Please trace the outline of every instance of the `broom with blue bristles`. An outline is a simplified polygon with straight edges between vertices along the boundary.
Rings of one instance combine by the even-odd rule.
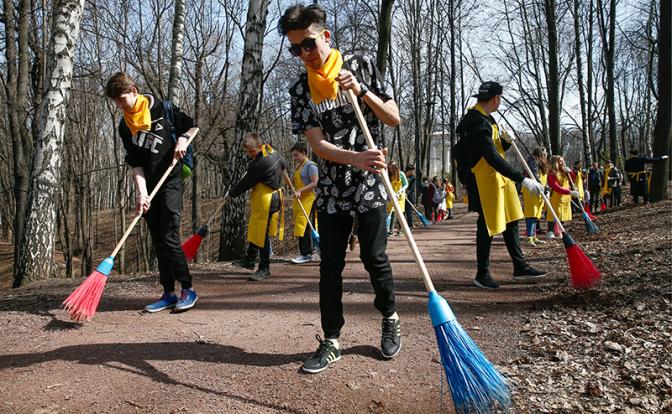
[[[314,227],[308,214],[300,200],[297,199],[297,204],[299,205],[301,210],[306,219],[311,231],[311,237],[313,245],[315,248],[318,255],[321,253],[320,248],[320,238],[319,234]],[[291,190],[293,194],[297,194],[293,184],[288,175],[286,171],[283,171],[285,182],[289,185]]]
[[[454,314],[445,299],[436,292],[424,262],[403,214],[388,176],[386,170],[381,173],[385,188],[390,197],[410,248],[421,271],[422,278],[429,295],[428,309],[436,335],[442,364],[450,387],[453,403],[458,413],[485,413],[494,411],[496,406],[507,407],[511,404],[509,388],[506,381],[457,321]],[[355,113],[361,129],[366,139],[369,149],[377,149],[353,91],[349,88],[346,93]]]

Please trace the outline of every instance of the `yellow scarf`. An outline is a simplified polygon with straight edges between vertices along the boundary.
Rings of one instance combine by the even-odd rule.
[[[323,66],[319,69],[314,69],[305,64],[308,76],[308,83],[312,100],[315,104],[319,104],[326,99],[334,100],[339,92],[339,86],[335,79],[338,75],[343,65],[343,61],[341,53],[336,49],[332,48],[331,52]]]
[[[136,102],[129,112],[124,111],[124,119],[126,124],[131,131],[131,135],[135,135],[140,130],[146,131],[150,130],[151,124],[151,115],[149,107],[149,99],[142,95],[138,95]]]

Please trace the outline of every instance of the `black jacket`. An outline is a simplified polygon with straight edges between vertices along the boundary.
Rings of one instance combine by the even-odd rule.
[[[456,131],[461,138],[464,146],[464,158],[459,162],[466,162],[466,167],[470,170],[479,162],[481,158],[485,158],[486,162],[499,173],[517,183],[522,182],[525,177],[522,173],[511,166],[498,152],[492,139],[492,125],[496,123],[492,116],[487,117],[482,114],[476,109],[472,109],[467,112],[458,125]],[[479,194],[474,174],[469,174],[466,185],[468,194],[469,206],[469,211],[481,211]],[[511,144],[502,139],[502,145],[505,151],[509,149]]]
[[[173,160],[175,143],[171,134],[171,125],[165,118],[163,112],[163,102],[155,97],[150,109],[152,122],[149,132],[139,132],[133,137],[122,116],[118,128],[120,137],[126,151],[125,162],[132,167],[143,167],[149,192],[165,172]],[[194,126],[194,120],[173,104],[173,121],[177,138]],[[170,177],[181,175],[181,168],[175,167]]]
[[[249,163],[246,173],[233,187],[229,192],[230,197],[235,197],[247,191],[260,182],[275,190],[282,186],[283,178],[283,171],[287,169],[286,161],[276,150],[265,157],[261,151],[256,158]]]

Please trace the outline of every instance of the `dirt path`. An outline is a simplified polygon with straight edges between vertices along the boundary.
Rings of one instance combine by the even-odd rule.
[[[94,322],[82,325],[71,323],[57,310],[61,301],[80,281],[56,280],[0,295],[0,320],[3,326],[0,342],[0,412],[14,413],[127,412],[252,413],[275,412],[303,413],[316,412],[414,412],[421,413],[448,412],[449,396],[442,396],[436,340],[426,310],[426,297],[412,258],[402,237],[391,238],[388,251],[394,267],[404,343],[402,353],[391,362],[379,358],[380,317],[373,307],[372,289],[355,251],[350,253],[344,274],[346,325],[342,333],[343,359],[322,374],[308,376],[299,372],[302,361],[315,350],[319,333],[318,264],[290,265],[285,258],[274,258],[272,279],[258,283],[247,282],[248,273],[220,264],[194,266],[195,286],[201,297],[196,308],[186,313],[145,314],[138,311],[161,291],[154,275],[112,276]],[[566,267],[556,265],[542,283],[524,284],[511,282],[511,265],[500,237],[493,245],[492,269],[503,289],[488,293],[471,286],[475,268],[475,216],[466,212],[458,207],[458,218],[415,233],[437,289],[450,303],[462,324],[491,359],[503,368],[522,357],[519,344],[522,328],[566,279]],[[548,247],[547,252],[564,258],[563,249]]]

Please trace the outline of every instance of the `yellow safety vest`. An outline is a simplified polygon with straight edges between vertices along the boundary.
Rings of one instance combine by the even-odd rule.
[[[267,224],[269,227],[269,236],[278,236],[279,240],[284,240],[284,202],[282,188],[275,190],[263,183],[257,183],[252,189],[250,194],[251,212],[248,227],[248,241],[253,244],[260,247],[264,246]],[[269,222],[269,218],[270,206],[273,194],[277,192],[280,197],[280,211],[273,214]],[[263,156],[267,156],[274,151],[269,144],[262,145],[262,152]],[[278,228],[278,217],[280,220],[280,225]]]
[[[305,234],[305,230],[308,222],[304,214],[299,205],[300,202],[307,214],[310,214],[316,195],[314,191],[311,191],[306,193],[301,193],[300,199],[294,198],[292,204],[294,223],[294,236],[301,237]],[[299,190],[305,186],[301,178],[301,171],[309,159],[306,159],[302,164],[297,167],[293,175],[293,184],[295,189]]]
[[[451,209],[453,208],[453,204],[455,197],[454,191],[452,191],[446,190],[446,207],[447,209]]]
[[[391,181],[392,187],[395,193],[398,193],[402,187],[401,177],[397,180]],[[405,210],[405,192],[402,192],[398,199],[399,204],[403,213]],[[394,208],[392,201],[389,201],[387,207],[387,214],[389,215]],[[390,195],[391,198],[394,195]]]
[[[571,195],[564,195],[552,190],[550,202],[558,217],[561,222],[572,221]],[[570,189],[570,183],[566,173],[561,173],[555,176],[559,186],[568,190]],[[547,221],[553,222],[553,217],[551,214],[547,214]]]
[[[583,174],[580,170],[578,171],[577,172],[575,182],[576,190],[579,194],[580,199],[583,199],[584,197],[583,175]]]
[[[544,207],[544,203],[542,195],[532,195],[525,187],[521,191],[523,198],[523,209],[525,218],[541,218],[542,212]],[[539,175],[539,179],[542,186],[546,186],[547,182],[547,174],[540,172]]]
[[[604,171],[603,181],[602,190],[602,194],[603,196],[610,195],[613,189],[608,186],[608,184],[609,174],[612,168],[606,168]]]
[[[479,161],[471,170],[475,177],[485,222],[490,236],[501,233],[506,229],[507,223],[519,220],[524,217],[514,182],[499,173],[482,157]],[[497,124],[492,124],[492,140],[498,152],[502,158],[506,159],[505,152],[502,145]],[[476,104],[475,109],[487,116],[480,106]]]

